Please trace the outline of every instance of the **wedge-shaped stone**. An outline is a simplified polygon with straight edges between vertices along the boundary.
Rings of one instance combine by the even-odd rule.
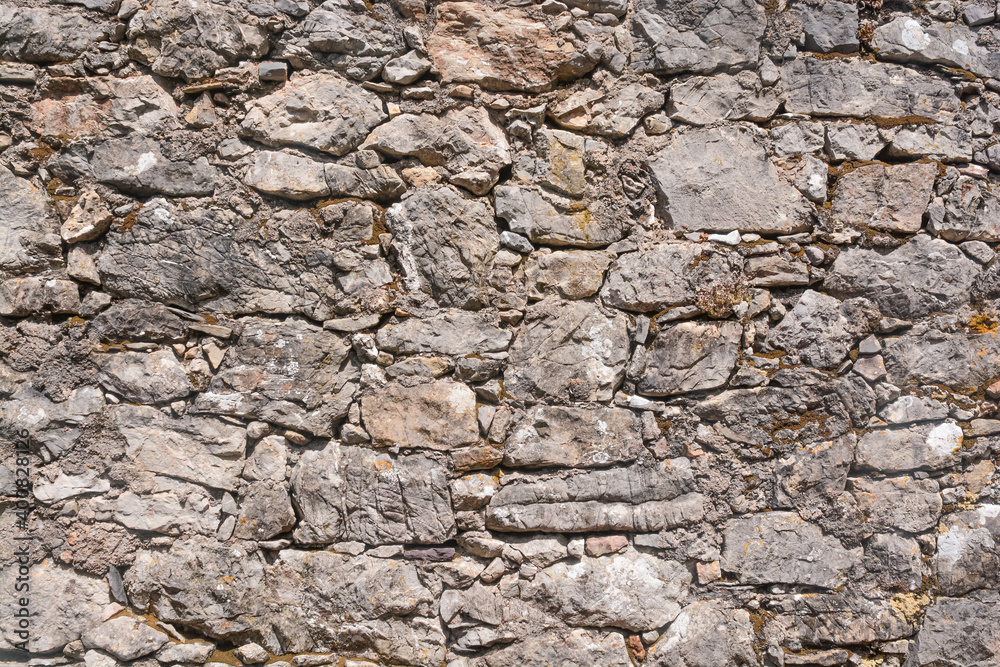
[[[169,77],[182,77],[189,81],[211,76],[219,69],[247,58],[259,58],[267,52],[269,43],[266,29],[262,26],[249,25],[239,21],[235,11],[226,6],[200,0],[155,0],[138,12],[128,23],[129,56],[152,68],[154,73]]]
[[[813,205],[783,176],[769,157],[765,145],[765,134],[753,126],[728,125],[711,128],[698,128],[676,133],[667,147],[651,157],[648,165],[660,199],[660,210],[674,228],[692,231],[739,231],[789,234],[810,229],[814,215]]]
[[[361,399],[362,419],[376,446],[395,446],[446,451],[476,442],[479,438],[475,392],[464,384],[448,380],[439,380],[411,387],[395,384],[390,384]]]
[[[441,75],[443,83],[473,82],[491,90],[519,90],[534,92],[549,90],[555,82],[577,78],[593,68],[597,63],[571,48],[571,44],[562,43],[546,24],[531,18],[525,13],[516,9],[495,10],[476,2],[445,2],[437,6],[437,23],[427,42],[428,52],[433,62],[433,70]]]
[[[46,195],[27,180],[17,177],[5,167],[0,166],[0,242],[0,270],[16,273],[38,270],[61,264],[61,240],[59,236],[59,223]]]
[[[694,322],[684,322],[661,329],[645,356],[645,363],[638,381],[637,388],[640,393],[655,396],[663,396],[715,388],[722,386],[727,382],[734,369],[739,353],[739,345],[743,334],[741,325],[735,322],[708,323]]]
[[[835,537],[824,535],[818,526],[803,521],[796,512],[770,512],[733,519],[725,532],[721,565],[723,570],[734,573],[742,584],[786,583],[835,588],[843,584],[851,567],[860,562],[863,548],[845,549]]]
[[[577,301],[564,301],[551,297],[530,307],[517,337],[511,347],[509,364],[505,374],[505,390],[519,401],[550,400],[560,402],[610,400],[618,383],[623,379],[629,346],[624,314],[619,313],[609,318],[593,303]]]
[[[852,248],[841,253],[836,259],[824,284],[824,291],[839,298],[864,297],[875,303],[885,316],[907,319],[923,317],[935,312],[952,312],[969,301],[973,283],[980,271],[980,266],[956,247],[941,240],[920,233],[888,254],[882,254],[875,250]]]
[[[459,310],[444,310],[435,315],[423,318],[412,317],[393,321],[381,328],[376,337],[376,348],[398,354],[439,354],[455,356],[505,351],[510,343],[512,333],[497,326],[485,314]]]
[[[387,118],[380,99],[373,93],[334,74],[320,73],[295,78],[276,92],[255,100],[241,124],[241,129],[252,137],[270,145],[298,144],[336,155],[342,155],[360,144],[372,129]]]
[[[921,229],[923,215],[933,195],[933,186],[939,169],[933,162],[897,165],[865,165],[846,174],[839,179],[833,199],[832,214],[835,221],[848,226],[867,227],[878,230],[901,233],[914,233]]]
[[[727,282],[742,270],[743,263],[739,254],[714,244],[664,243],[641,248],[638,252],[620,255],[611,266],[601,297],[605,304],[612,307],[641,312],[657,312],[671,307],[693,304],[699,289],[708,287],[714,282]]]
[[[686,71],[709,72],[719,69],[738,69],[757,61],[766,24],[765,7],[752,0],[637,0],[632,26],[632,34],[635,44],[635,50],[632,56],[632,67],[641,72],[677,73]]]
[[[994,78],[1000,76],[1000,54],[979,43],[980,32],[972,30],[960,22],[941,23],[931,20],[926,27],[912,17],[902,16],[876,28],[871,44],[881,58],[904,62],[935,63],[970,71],[984,78]]]
[[[199,412],[270,421],[286,427],[328,437],[332,434],[333,422],[345,415],[357,386],[359,370],[347,362],[351,347],[346,339],[301,319],[291,318],[281,321],[248,317],[238,341],[229,351],[207,390],[199,394],[194,407]]]
[[[495,494],[487,507],[486,519],[489,529],[507,532],[582,532],[612,530],[635,532],[654,532],[675,527],[699,520],[704,514],[704,498],[696,493],[690,465],[684,458],[659,462],[652,467],[636,466],[590,471],[570,471],[548,476],[520,476],[510,481]]]
[[[493,123],[484,108],[471,106],[448,111],[441,117],[430,114],[401,114],[375,129],[364,142],[364,147],[371,147],[391,157],[413,156],[427,166],[444,168],[448,174],[450,182],[480,195],[487,194],[499,178],[499,171],[511,163],[510,147],[502,130]]]
[[[635,460],[643,450],[640,419],[633,412],[619,408],[583,408],[552,406],[538,406],[531,409],[507,439],[504,455],[504,464],[511,466],[539,466],[554,465],[572,467],[591,467]]]
[[[238,484],[238,477],[243,468],[246,437],[243,429],[215,419],[196,417],[170,418],[155,408],[123,404],[109,409],[109,418],[126,441],[125,455],[140,469],[220,489],[235,490]]]
[[[628,135],[645,115],[654,112],[663,106],[664,97],[662,93],[638,83],[632,83],[618,90],[595,89],[591,88],[574,93],[556,104],[547,113],[560,126],[585,133],[611,137],[623,137]]]
[[[947,421],[903,428],[886,428],[870,431],[860,438],[856,453],[857,465],[888,473],[902,472],[921,469],[937,470],[958,463],[963,437],[963,429],[953,422]]]
[[[786,88],[785,97],[785,108],[787,112],[821,116],[838,116],[892,118],[920,117],[942,122],[950,121],[960,109],[960,101],[951,82],[941,78],[935,78],[901,66],[874,62],[855,58],[850,59],[840,58],[827,59],[805,56],[790,61],[781,68],[781,76]]]
[[[393,234],[392,242],[402,265],[408,291],[429,293],[441,307],[478,309],[487,302],[487,271],[499,247],[499,236],[491,207],[487,201],[480,199],[468,199],[455,189],[447,186],[426,186],[409,191],[400,202],[389,208],[386,213],[386,222]]]
[[[942,530],[937,538],[937,551],[934,561],[935,573],[944,595],[963,595],[978,588],[995,589],[1000,583],[1000,504],[984,504],[972,509],[947,515],[942,521]]]
[[[636,632],[641,632],[659,628],[676,618],[687,596],[692,576],[685,567],[675,561],[665,560],[630,549],[621,555],[592,558],[584,556],[578,563],[560,562],[543,569],[521,589],[521,598],[534,602],[569,625],[597,627],[618,627]]]
[[[335,441],[331,441],[321,449],[306,451],[291,478],[292,498],[302,517],[293,535],[298,543],[321,544],[343,539],[361,541],[371,545],[410,543],[438,544],[454,536],[455,528],[450,497],[447,471],[443,465],[422,455],[389,455],[358,447],[342,447]]]

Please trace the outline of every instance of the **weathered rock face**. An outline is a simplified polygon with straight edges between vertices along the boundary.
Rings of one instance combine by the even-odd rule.
[[[437,6],[437,23],[426,44],[436,71],[441,74],[443,82],[475,82],[489,90],[518,90],[537,92],[550,89],[556,81],[577,78],[591,69],[596,63],[561,42],[547,25],[516,9],[495,11],[476,2],[446,2]]]
[[[847,0],[315,0],[0,0],[0,452],[0,666],[93,667],[244,664],[283,667],[793,667],[998,667],[1000,659],[1000,152],[1000,15],[992,0],[854,3]]]
[[[791,233],[809,230],[814,214],[813,208],[793,185],[781,177],[776,167],[767,155],[762,134],[754,127],[735,124],[716,128],[692,130],[677,134],[668,147],[651,158],[648,165],[661,200],[664,213],[677,229],[696,231],[723,231],[735,229],[746,232]],[[742,155],[742,160],[734,162],[725,158],[735,154]]]

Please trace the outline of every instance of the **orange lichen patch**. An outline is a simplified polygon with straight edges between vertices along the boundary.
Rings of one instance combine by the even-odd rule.
[[[137,215],[139,208],[127,214],[117,226],[117,231],[121,233],[126,233],[137,223]]]
[[[980,334],[996,334],[1000,328],[1000,320],[995,313],[987,313],[979,312],[970,317],[968,324],[970,331]]]

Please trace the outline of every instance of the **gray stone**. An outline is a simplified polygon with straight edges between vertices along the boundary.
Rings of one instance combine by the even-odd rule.
[[[235,490],[238,485],[238,477],[244,466],[245,434],[244,429],[214,419],[198,417],[170,418],[152,407],[123,404],[110,408],[108,418],[125,440],[125,454],[131,464],[139,469],[225,490]]]
[[[886,366],[889,381],[898,386],[914,384],[940,384],[967,391],[974,391],[994,381],[1000,374],[1000,342],[991,334],[944,333],[937,331],[929,331],[923,334],[908,334],[895,338],[889,338],[884,341]]]
[[[801,121],[789,123],[771,128],[770,136],[774,144],[775,155],[783,156],[817,152],[824,149],[825,141],[825,128],[821,123]]]
[[[592,401],[607,401],[611,399],[618,384],[623,379],[629,348],[625,316],[619,313],[611,317],[607,316],[593,303],[577,301],[564,301],[551,297],[531,306],[526,312],[520,333],[511,346],[509,364],[505,373],[504,389],[517,400]]]
[[[157,142],[150,138],[113,139],[97,145],[90,165],[94,176],[98,181],[141,195],[160,193],[170,196],[194,196],[211,194],[214,190],[217,173],[204,156],[190,161],[174,161],[164,157]]]
[[[190,643],[169,644],[160,649],[156,655],[157,660],[163,663],[172,663],[177,662],[181,663],[204,664],[212,655],[216,649],[216,644],[207,642],[188,642]]]
[[[293,534],[297,543],[322,544],[344,539],[361,541],[370,545],[409,543],[438,544],[454,536],[455,528],[446,469],[439,463],[422,455],[384,455],[362,447],[342,447],[333,440],[322,449],[306,451],[291,478],[292,498],[302,517]]]
[[[387,62],[382,71],[382,78],[389,83],[407,85],[416,81],[430,69],[432,62],[415,51],[411,51],[403,55]]]
[[[923,317],[937,311],[949,312],[968,302],[972,285],[980,269],[977,263],[967,257],[957,248],[943,241],[924,235],[916,235],[900,247],[885,255],[873,250],[854,248],[840,253],[823,285],[826,291],[839,298],[863,296],[875,303],[885,316],[902,318]]]
[[[290,318],[283,321],[251,318],[244,321],[244,329],[237,343],[232,347],[206,390],[199,393],[194,406],[195,411],[271,422],[289,428],[325,437],[331,437],[334,422],[345,417],[358,384],[359,370],[346,362],[351,350],[348,340],[306,321]]]
[[[483,314],[459,310],[444,310],[437,314],[424,318],[411,317],[391,322],[381,328],[376,337],[376,347],[397,354],[441,354],[453,356],[460,356],[504,351],[509,347],[512,333],[499,327]]]
[[[912,643],[911,658],[908,662],[916,667],[930,667],[937,664],[961,664],[970,667],[987,667],[1000,659],[1000,651],[997,647],[1000,642],[1000,611],[994,601],[984,602],[969,598],[938,597],[928,608],[926,615],[918,633]]]
[[[655,396],[663,396],[715,388],[726,384],[735,367],[743,332],[741,326],[734,322],[709,323],[693,322],[685,322],[662,328],[647,353],[637,386],[639,393]]]
[[[823,116],[902,118],[916,116],[942,122],[950,121],[959,110],[959,101],[952,84],[901,66],[845,58],[823,59],[805,56],[790,61],[782,67],[782,79],[786,87],[785,108],[787,112]]]
[[[930,479],[920,480],[907,477],[898,477],[879,480],[860,478],[852,480],[852,494],[857,501],[858,508],[861,513],[865,532],[889,532],[897,529],[912,533],[925,532],[935,527],[941,517],[942,505],[938,482]]]
[[[636,4],[632,27],[635,50],[631,59],[632,68],[641,72],[675,73],[684,71],[709,72],[718,69],[738,69],[757,62],[760,49],[760,39],[764,34],[766,22],[764,7],[754,2],[743,0],[724,0],[720,2],[705,2],[701,0],[688,0],[678,3],[669,3],[662,0],[639,0]]]
[[[693,231],[729,231],[735,228],[741,232],[792,233],[810,230],[813,219],[812,205],[788,182],[780,176],[778,170],[768,157],[762,132],[751,125],[730,125],[711,128],[693,129],[676,133],[668,147],[651,157],[648,163],[654,183],[661,198],[661,212],[675,228]],[[739,162],[729,159],[735,154],[741,155]]]
[[[826,124],[826,152],[832,160],[840,161],[846,159],[864,161],[872,160],[885,146],[887,142],[881,137],[877,126],[861,123],[838,122]]]
[[[469,667],[507,667],[511,665],[539,665],[558,664],[560,660],[572,665],[597,664],[608,667],[628,667],[632,665],[622,634],[618,632],[606,632],[594,629],[579,628],[553,629],[540,630],[529,640],[500,645],[482,656],[473,658]]]
[[[235,656],[244,664],[254,664],[266,662],[270,657],[267,651],[261,646],[255,643],[251,642],[238,647],[234,652]]]
[[[684,458],[658,462],[653,468],[636,465],[625,468],[585,471],[571,471],[545,476],[520,476],[505,483],[489,502],[486,514],[487,528],[502,532],[567,532],[571,533],[600,531],[654,532],[682,526],[701,519],[704,514],[704,497],[696,493],[690,465]]]
[[[572,94],[549,109],[547,114],[560,126],[585,133],[615,138],[627,136],[638,124],[643,117],[661,108],[665,99],[663,94],[639,83],[631,83],[619,89],[601,90],[590,88]]]
[[[474,82],[489,90],[518,90],[533,92],[549,90],[557,81],[578,78],[594,67],[596,61],[573,49],[571,42],[562,43],[545,23],[534,20],[519,9],[495,9],[473,2],[445,2],[438,6],[435,28],[427,40],[427,49],[436,72],[441,75],[443,83]],[[491,35],[488,39],[477,38],[480,34]]]
[[[242,180],[245,184],[265,193],[294,200],[304,200],[324,196],[330,194],[330,188],[327,182],[325,165],[317,161],[283,152],[271,151],[257,151],[254,156],[254,162]]]
[[[352,197],[379,200],[395,199],[406,191],[406,185],[393,168],[383,164],[372,168],[358,168],[340,164],[325,164],[325,178],[332,197]]]
[[[879,415],[882,419],[891,424],[904,424],[921,421],[941,420],[947,418],[949,413],[949,407],[946,403],[927,397],[912,395],[905,395],[886,405],[879,411]]]
[[[534,601],[572,626],[616,627],[639,632],[659,628],[673,620],[681,610],[681,603],[686,599],[691,575],[679,562],[664,560],[630,549],[621,555],[594,558],[584,557],[577,563],[560,562],[542,570],[520,591],[523,599]]]
[[[31,653],[42,654],[60,651],[69,643],[80,639],[81,635],[99,624],[102,620],[101,615],[109,600],[108,585],[103,579],[92,577],[69,568],[56,565],[51,558],[32,564],[27,575],[31,605],[31,627],[27,646]],[[17,621],[14,614],[20,607],[16,604],[0,606],[0,620],[6,629],[16,627]],[[4,567],[0,580],[5,588],[14,593],[19,573],[19,567]],[[0,634],[0,647],[11,651],[15,650],[14,642],[25,641],[12,632]]]
[[[651,667],[711,667],[730,665],[736,667],[758,665],[758,659],[754,650],[754,631],[750,616],[744,609],[727,609],[715,600],[695,601],[682,610],[656,643],[649,647],[646,662]]]
[[[18,317],[45,312],[56,314],[77,314],[81,307],[78,284],[70,280],[54,279],[32,276],[23,278],[11,279],[0,282],[0,315]]]
[[[96,239],[108,229],[113,219],[111,212],[97,193],[92,190],[87,190],[81,196],[60,229],[61,237],[69,244]]]
[[[104,493],[110,490],[110,481],[98,478],[98,471],[90,470],[81,475],[70,476],[60,472],[58,476],[52,481],[39,481],[33,485],[33,495],[40,502],[48,504],[56,503],[65,499],[81,495],[95,493]]]
[[[510,466],[548,466],[591,467],[635,460],[643,450],[640,420],[632,411],[616,408],[580,408],[549,406],[538,406],[529,410],[525,418],[516,425],[507,440],[504,452],[504,464]]]
[[[855,438],[845,436],[798,447],[787,456],[780,458],[775,473],[776,480],[775,491],[776,502],[779,507],[803,509],[835,499],[844,491],[850,468],[854,458]]]
[[[746,70],[735,76],[721,74],[711,77],[694,77],[671,87],[669,103],[667,109],[671,119],[694,125],[705,125],[722,120],[746,120],[766,123],[774,114],[781,102],[774,88],[763,86],[757,74]]]
[[[187,369],[177,361],[173,352],[168,349],[147,354],[138,352],[125,352],[108,355],[98,361],[98,379],[105,388],[119,394],[129,401],[141,403],[156,403],[165,402],[185,397],[194,390]]]
[[[888,153],[891,157],[907,159],[928,158],[945,162],[967,162],[973,159],[972,138],[968,129],[957,126],[948,125],[943,127],[929,126],[903,127],[892,133]]]
[[[854,26],[858,26],[858,10],[855,4],[835,1],[814,3],[804,3],[796,5],[795,12],[802,25],[804,38],[804,45],[807,50],[825,53],[852,53],[860,50],[857,30]]]
[[[962,446],[963,430],[953,422],[941,422],[905,428],[884,428],[865,433],[859,440],[856,455],[858,467],[869,468],[886,473],[894,473],[922,469],[934,470],[951,466],[958,462],[958,454]]]
[[[928,217],[928,231],[950,242],[970,241],[1000,242],[1000,199],[979,180],[963,175],[958,177],[948,192],[932,201]]]
[[[247,58],[260,58],[269,48],[267,33],[263,27],[240,22],[233,10],[226,6],[200,0],[189,2],[178,0],[155,0],[134,15],[128,24],[129,56],[152,68],[154,73],[168,77],[183,77],[188,82],[212,76],[221,68]]]
[[[258,76],[261,81],[277,81],[282,82],[287,80],[288,76],[288,63],[272,61],[265,61],[258,64]]]
[[[884,59],[921,63],[936,63],[970,71],[985,78],[1000,76],[1000,55],[977,43],[978,34],[960,23],[944,24],[933,22],[925,26],[913,18],[902,16],[875,29],[872,45]]]
[[[812,290],[805,290],[795,305],[776,327],[771,328],[765,341],[768,347],[796,354],[804,364],[822,369],[833,369],[839,367],[861,332],[849,317],[852,313],[852,303],[842,303],[834,298]]]
[[[620,240],[624,235],[619,222],[594,213],[579,201],[566,199],[549,194],[536,187],[508,186],[497,186],[495,193],[496,216],[506,221],[513,232],[525,235],[533,242],[559,246],[574,246],[586,248],[601,247]]]
[[[61,243],[59,239],[59,223],[46,195],[26,180],[16,176],[5,167],[0,166],[0,227],[4,231],[0,248],[0,269],[13,273],[21,273],[38,270],[61,264]]]
[[[290,500],[288,487],[283,482],[263,481],[254,481],[242,492],[240,502],[240,512],[234,534],[234,538],[260,541],[268,540],[293,528],[296,523],[296,517]]]
[[[530,297],[540,299],[556,294],[565,299],[574,300],[591,296],[601,289],[605,274],[614,257],[611,253],[599,251],[580,251],[562,251],[533,253],[526,262],[525,273]]]
[[[933,162],[887,166],[879,164],[862,166],[844,175],[838,180],[833,199],[832,215],[835,222],[848,226],[867,227],[878,230],[900,233],[913,233],[920,230],[923,216],[931,199],[938,168]]]
[[[334,74],[319,73],[294,78],[287,84],[272,94],[254,100],[241,124],[241,130],[250,136],[269,145],[276,146],[288,144],[302,145],[336,155],[342,155],[361,144],[373,128],[387,119],[381,100],[373,93]]]
[[[1000,504],[983,504],[971,509],[949,514],[943,518],[937,539],[937,548],[934,564],[935,574],[944,595],[963,595],[978,588],[995,589],[1000,579]]]
[[[741,583],[751,584],[781,583],[810,585],[826,588],[836,588],[844,583],[848,570],[861,560],[863,549],[845,549],[835,537],[824,535],[818,526],[802,520],[797,513],[778,511],[733,519],[725,532],[721,564],[723,570],[735,573]]]
[[[393,157],[413,156],[427,166],[444,168],[451,183],[465,188],[478,195],[487,194],[498,179],[500,170],[511,163],[510,148],[502,130],[493,124],[484,108],[471,106],[448,111],[440,118],[431,114],[402,114],[381,125],[367,137],[363,146]]]
[[[111,26],[103,21],[95,20],[79,9],[60,7],[17,7],[7,5],[0,10],[0,56],[7,60],[42,63],[54,63],[74,60],[100,41],[108,39],[113,33]]]
[[[164,477],[157,477],[151,493],[141,495],[130,491],[123,492],[113,504],[115,521],[132,530],[160,533],[173,536],[198,534],[210,536],[215,534],[219,525],[221,507],[202,486],[184,483]]]
[[[392,242],[402,264],[407,288],[411,291],[429,293],[440,306],[475,309],[485,304],[487,293],[487,269],[499,248],[499,237],[492,209],[485,200],[466,198],[453,188],[445,186],[426,186],[409,191],[400,203],[395,204],[386,211],[386,221],[393,234]]]

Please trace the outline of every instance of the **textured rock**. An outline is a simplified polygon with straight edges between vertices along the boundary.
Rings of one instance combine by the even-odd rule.
[[[386,214],[386,221],[393,233],[393,244],[399,256],[408,289],[428,293],[443,307],[476,309],[486,301],[486,271],[499,247],[499,236],[493,218],[493,212],[487,201],[464,198],[456,189],[444,186],[429,186],[409,191],[401,202],[390,207]]]
[[[604,281],[605,274],[614,257],[605,252],[573,251],[557,251],[549,253],[541,253],[530,255],[525,271],[531,297],[540,299],[555,293],[563,298],[572,300],[585,298],[597,293]]]
[[[241,123],[241,129],[254,138],[273,146],[288,144],[302,145],[336,155],[342,155],[360,144],[372,129],[387,118],[380,100],[376,95],[336,75],[319,73],[295,78],[275,93],[258,99]]]
[[[963,439],[962,429],[952,421],[905,428],[881,429],[868,432],[861,437],[858,443],[856,458],[858,466],[869,467],[884,473],[901,472],[920,469],[938,469],[956,463]]]
[[[642,451],[641,427],[639,419],[630,411],[617,408],[602,408],[590,409],[548,406],[539,406],[530,410],[523,421],[518,424],[508,438],[504,452],[504,464],[512,466],[536,466],[557,465],[573,467],[587,467],[634,461]]]
[[[534,601],[551,612],[560,615],[567,624],[595,627],[617,627],[640,632],[661,627],[676,617],[686,596],[692,575],[681,565],[673,561],[664,561],[630,549],[622,555],[597,558],[583,557],[578,564],[558,563],[543,570],[522,590],[522,597]]]
[[[844,581],[848,570],[861,559],[862,549],[845,549],[836,538],[823,535],[818,526],[805,522],[795,512],[773,512],[764,514],[734,519],[725,533],[722,561],[722,568],[735,574],[742,583],[797,583],[835,589]]]
[[[917,234],[900,247],[885,255],[872,250],[852,249],[840,254],[834,263],[824,284],[827,291],[840,298],[863,296],[875,303],[885,316],[903,318],[922,317],[936,311],[948,311],[967,303],[973,282],[979,272],[978,264],[964,255],[960,250],[940,240]],[[919,256],[919,267],[914,263]]]
[[[475,82],[490,90],[518,90],[537,92],[550,89],[556,81],[577,78],[593,68],[596,63],[571,49],[564,48],[546,25],[515,9],[494,10],[475,2],[446,2],[437,6],[437,23],[426,43],[435,71],[441,74],[443,82]]]
[[[982,387],[1000,375],[1000,345],[990,333],[980,335],[959,333],[948,334],[937,331],[930,331],[922,335],[909,334],[887,340],[885,350],[886,367],[889,381],[899,385],[918,383],[923,384],[938,383],[964,390]]]
[[[445,380],[411,387],[390,385],[371,395],[363,397],[361,403],[364,422],[376,445],[447,450],[476,442],[478,438],[478,429],[476,425],[476,402],[474,392],[463,384]]]
[[[265,193],[296,200],[310,199],[330,194],[330,188],[326,178],[325,164],[316,161],[282,152],[261,151],[255,154],[254,163],[243,179],[247,185]]]
[[[949,121],[959,110],[959,100],[949,83],[901,66],[870,62],[857,59],[822,59],[806,56],[790,61],[782,67],[781,77],[786,87],[785,107],[788,112],[822,116],[835,115],[862,118],[870,116],[884,118],[902,118],[914,116],[940,121]]]
[[[915,639],[912,663],[920,667],[956,662],[974,667],[984,667],[995,661],[1000,653],[997,646],[999,640],[996,602],[983,602],[972,599],[940,597],[931,605]]]
[[[511,333],[495,325],[481,314],[459,310],[445,310],[437,315],[426,318],[407,318],[381,328],[376,338],[376,347],[398,354],[442,354],[455,356],[497,352],[507,349],[511,340]]]
[[[937,538],[937,552],[934,562],[934,569],[943,593],[947,595],[962,595],[979,588],[995,589],[1000,581],[1000,550],[997,545],[1000,534],[1000,505],[984,504],[972,509],[950,514],[942,519],[940,533]]]
[[[859,43],[857,31],[851,27],[858,24],[858,8],[853,4],[835,1],[804,4],[795,6],[795,11],[802,25],[804,36],[804,44],[807,50],[825,53],[851,53],[859,50]]]
[[[505,390],[519,400],[592,401],[609,401],[623,376],[628,355],[628,342],[624,315],[608,317],[592,303],[561,301],[550,297],[533,305],[526,314],[524,328],[511,346],[509,366],[505,374]]]
[[[199,0],[184,3],[180,0],[156,0],[132,17],[127,35],[129,40],[129,56],[151,67],[154,73],[169,77],[181,77],[189,81],[212,76],[219,69],[248,57],[258,58],[268,51],[268,36],[263,28],[241,23],[230,8]]]
[[[101,144],[95,149],[91,164],[94,176],[99,181],[139,194],[161,193],[170,196],[210,195],[215,188],[216,170],[210,166],[206,158],[201,157],[189,163],[171,160],[164,157],[158,144],[151,139],[131,138],[109,141]]]
[[[857,324],[852,317],[851,304],[841,302],[824,294],[807,289],[779,325],[769,330],[766,343],[772,348],[795,354],[806,364],[821,369],[833,369],[839,366],[858,337]]]
[[[703,2],[699,0],[671,3],[660,0],[639,0],[636,5],[632,31],[636,49],[632,56],[632,67],[641,72],[673,73],[686,71],[708,72],[721,68],[739,68],[756,62],[760,51],[759,40],[764,34],[766,21],[764,8],[757,3],[743,0],[723,0],[719,2]]]
[[[848,226],[867,227],[878,230],[901,233],[911,233],[919,231],[922,225],[922,218],[932,196],[932,191],[938,167],[933,164],[912,164],[888,166],[875,164],[863,166],[848,173],[839,179],[833,200],[832,212],[834,220]]]
[[[808,230],[812,223],[812,207],[794,187],[780,176],[775,166],[767,156],[761,132],[749,126],[736,125],[694,130],[676,134],[669,146],[653,156],[648,163],[657,190],[662,198],[661,208],[673,226],[691,231],[728,231],[734,229],[749,232],[790,233]],[[736,162],[727,158],[735,153],[743,158]]]
[[[646,355],[645,364],[638,382],[638,391],[646,395],[662,396],[714,388],[724,385],[732,373],[739,354],[739,344],[742,337],[742,327],[733,321],[716,324],[705,324],[694,322],[685,322],[661,329]]]
[[[742,609],[733,610],[725,608],[715,601],[698,601],[684,608],[659,640],[649,648],[647,663],[655,667],[707,667],[719,665],[747,666],[759,664],[753,646],[753,631],[750,615]]]
[[[941,515],[942,503],[937,482],[932,480],[918,480],[906,477],[877,480],[857,479],[852,482],[852,493],[858,501],[858,506],[864,517],[866,531],[885,532],[897,529],[912,533],[928,531],[936,525]]]
[[[735,253],[710,244],[669,243],[642,248],[637,252],[622,255],[612,264],[601,295],[604,303],[611,307],[640,311],[658,311],[675,306],[689,305],[694,302],[699,289],[708,287],[714,282],[726,282],[742,269],[742,259]]]
[[[111,36],[113,32],[109,24],[92,19],[77,8],[18,7],[4,6],[0,11],[0,55],[6,60],[22,60],[27,62],[50,63],[75,60],[96,43]]]
[[[127,400],[140,403],[160,403],[184,397],[194,390],[187,369],[177,361],[172,350],[162,350],[150,354],[127,352],[108,355],[98,362],[98,379],[106,388],[119,394]]]
[[[959,176],[950,191],[943,196],[934,198],[929,212],[928,230],[947,241],[954,242],[973,240],[992,242],[1000,240],[1000,202],[994,194],[980,185],[980,182],[967,176]]]
[[[743,72],[736,76],[722,74],[712,77],[695,77],[671,87],[668,111],[672,119],[695,125],[704,125],[721,120],[736,120],[767,121],[774,115],[781,101],[773,88],[764,88],[758,76],[751,72]]]
[[[60,257],[59,224],[45,194],[27,181],[16,176],[4,167],[0,167],[0,228],[4,232],[0,244],[0,269],[13,273],[20,273],[39,270],[61,263]]]
[[[121,660],[129,661],[153,653],[167,643],[169,637],[164,633],[151,627],[141,620],[124,616],[109,620],[83,634],[83,643],[85,648],[96,648],[106,651]]]
[[[547,114],[560,126],[585,133],[617,138],[627,136],[644,116],[662,107],[665,98],[662,93],[637,83],[632,83],[618,90],[604,90],[586,89],[573,94],[552,107]]]
[[[875,31],[872,44],[883,58],[905,62],[936,63],[967,70],[984,77],[996,77],[1000,72],[1000,54],[977,44],[977,33],[960,23],[940,24],[932,21],[927,27],[910,17],[899,17],[881,26]]]
[[[603,246],[622,239],[623,231],[615,220],[596,215],[578,201],[562,199],[552,195],[546,196],[541,189],[516,186],[498,186],[495,193],[496,215],[506,221],[513,232],[525,235],[532,241],[557,246],[573,246],[592,248]]]

